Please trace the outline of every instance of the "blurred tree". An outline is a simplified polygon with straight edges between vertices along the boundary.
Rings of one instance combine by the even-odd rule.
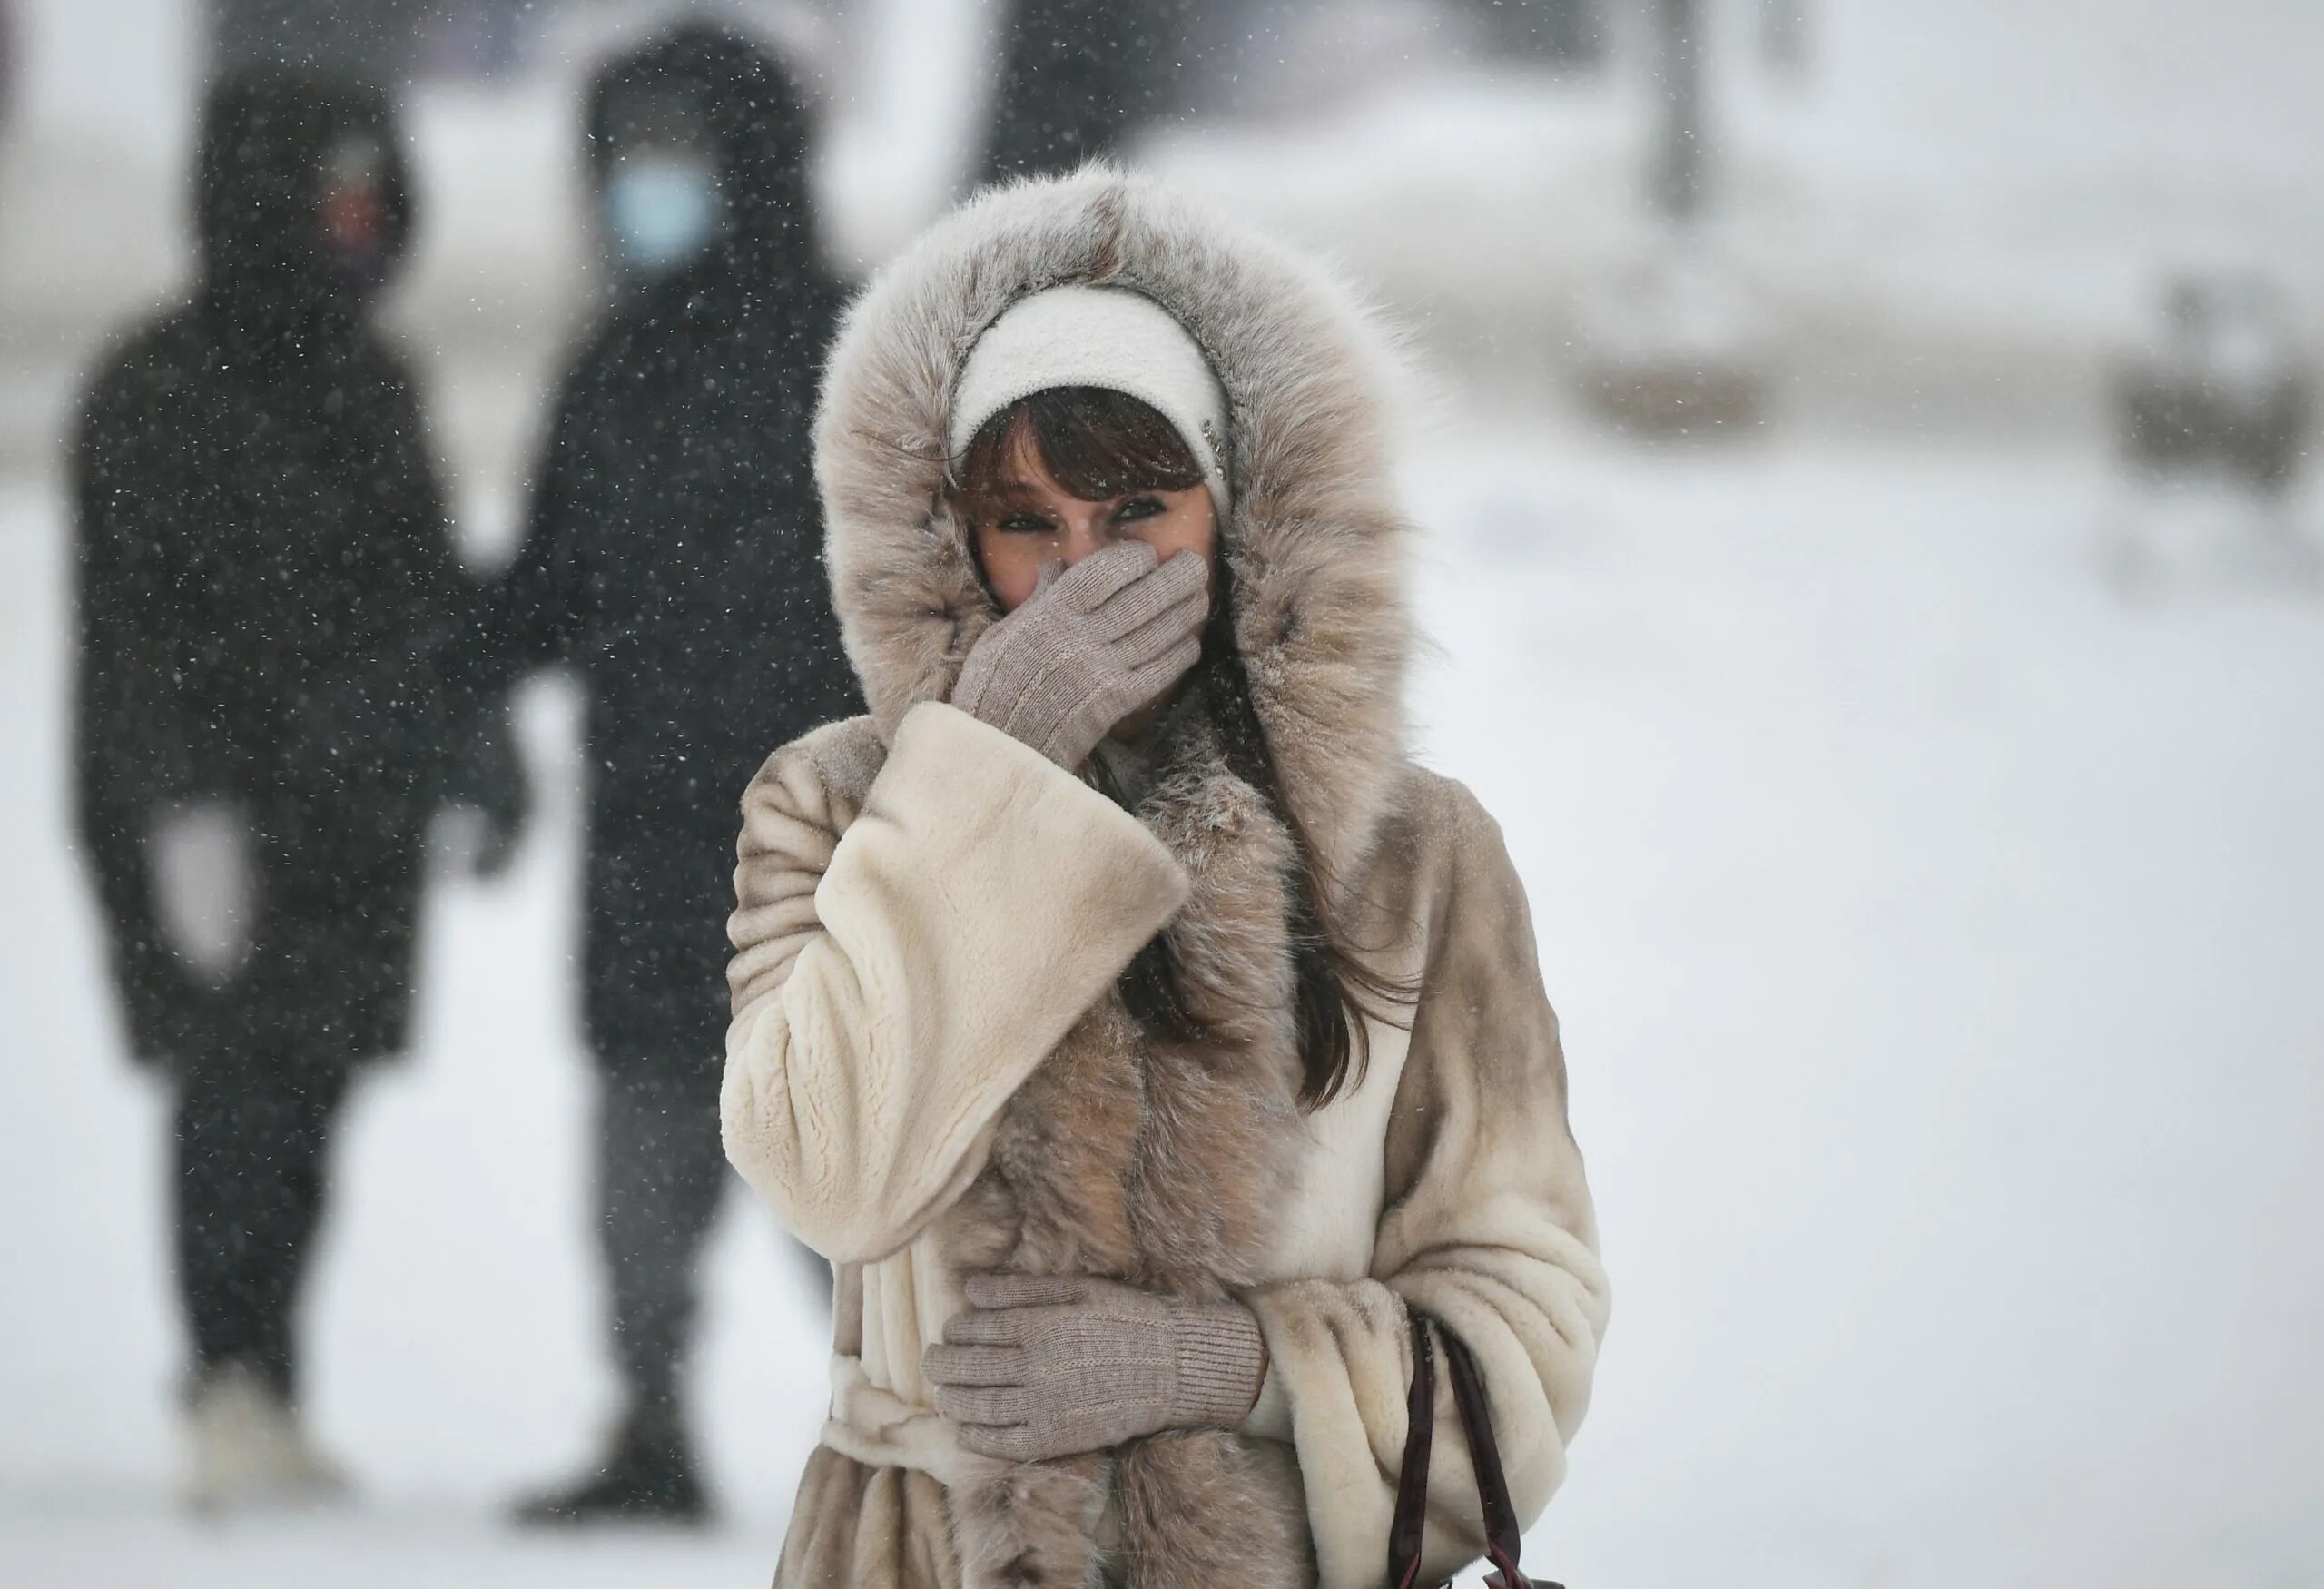
[[[5,132],[14,101],[15,65],[15,26],[14,0],[0,0],[0,133]]]
[[[1471,0],[1471,8],[1482,25],[1484,46],[1497,58],[1531,60],[1565,67],[1585,67],[1600,64],[1607,54],[1607,30],[1598,0]]]
[[[273,64],[315,70],[331,70],[389,85],[409,78],[417,56],[423,30],[439,6],[439,0],[203,0],[209,75],[215,77],[240,65]]]
[[[1068,170],[1088,159],[1117,153],[1133,132],[1178,105],[1190,19],[1207,9],[1204,0],[1166,0],[1133,5],[1118,0],[1015,0],[1009,5],[989,143],[979,174],[981,182]]]

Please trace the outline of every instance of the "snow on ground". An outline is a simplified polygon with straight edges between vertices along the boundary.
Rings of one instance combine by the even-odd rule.
[[[2125,605],[2098,578],[2090,552],[2103,472],[2075,454],[1873,453],[1796,446],[1677,454],[1634,451],[1507,415],[1439,434],[1411,471],[1429,536],[1421,602],[1439,647],[1414,696],[1430,763],[1470,781],[1500,818],[1530,890],[1620,1296],[1596,1407],[1540,1544],[1548,1566],[1578,1585],[2141,1584],[2297,1585],[2324,1577],[2316,1437],[2324,1404],[2312,1344],[2324,1315],[2324,1177],[2309,1148],[2324,1119],[2324,992],[2311,973],[2324,907],[2324,607],[2293,592],[2230,588]],[[768,1221],[738,1195],[717,1247],[699,1399],[731,1528],[708,1541],[530,1542],[498,1527],[493,1504],[581,1452],[606,1407],[580,1153],[588,1098],[572,1010],[573,711],[554,687],[529,699],[527,724],[549,798],[519,871],[498,887],[451,883],[433,906],[419,1056],[360,1097],[313,1309],[315,1417],[363,1476],[365,1504],[347,1518],[198,1529],[166,1505],[172,1328],[164,1305],[156,1101],[114,1056],[84,891],[64,845],[59,529],[53,498],[18,484],[0,511],[0,706],[12,735],[0,809],[20,845],[0,942],[0,1017],[19,1081],[0,1129],[7,1276],[0,1327],[0,1580],[13,1584],[762,1582],[818,1411],[822,1349]]]
[[[1472,782],[1502,823],[1533,901],[1548,983],[1566,1019],[1578,1125],[1600,1201],[1618,1307],[1597,1405],[1546,1536],[1576,1584],[2306,1584],[2324,1578],[2317,1327],[2324,1319],[2324,1178],[2312,1147],[2324,1116],[2324,994],[2312,968],[2324,932],[2324,761],[2313,728],[2324,699],[2324,611],[2295,595],[2251,589],[2126,607],[2090,573],[2093,506],[2111,493],[2095,464],[2073,457],[1767,452],[1695,459],[1605,452],[1513,427],[1469,437],[1420,476],[1440,538],[1426,603],[1447,654],[1419,696],[1433,760]]]

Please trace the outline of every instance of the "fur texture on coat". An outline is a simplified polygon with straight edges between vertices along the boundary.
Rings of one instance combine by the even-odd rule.
[[[1140,290],[1173,313],[1204,349],[1227,395],[1235,507],[1221,536],[1236,589],[1236,633],[1281,780],[1326,877],[1352,877],[1391,804],[1405,745],[1401,688],[1413,642],[1407,597],[1407,529],[1391,480],[1391,395],[1403,381],[1392,340],[1346,289],[1314,264],[1155,184],[1094,164],[1071,177],[991,190],[938,225],[885,271],[847,313],[829,362],[816,432],[817,472],[826,513],[829,557],[845,645],[884,735],[915,702],[946,699],[969,648],[999,615],[980,582],[965,535],[944,504],[945,447],[952,384],[976,337],[1018,299],[1053,284],[1108,284]]]
[[[1228,396],[1235,509],[1220,538],[1235,590],[1234,628],[1285,796],[1326,882],[1361,870],[1403,772],[1401,685],[1410,647],[1403,522],[1387,479],[1390,347],[1348,293],[1309,264],[1143,181],[1096,165],[1069,177],[990,191],[932,231],[884,272],[848,314],[829,366],[816,439],[837,609],[874,718],[855,732],[886,740],[911,705],[947,697],[968,650],[998,616],[944,495],[944,440],[958,369],[982,330],[1024,294],[1068,281],[1135,288],[1169,310],[1205,350]],[[1185,868],[1192,893],[1165,934],[1206,1041],[1176,1041],[1138,1028],[1114,992],[1090,1009],[1006,1107],[985,1169],[940,1228],[960,1268],[1093,1274],[1205,1302],[1254,1283],[1301,1123],[1286,912],[1294,841],[1265,797],[1228,769],[1199,706],[1181,700],[1157,729],[1156,785],[1135,813]],[[1080,1589],[1106,1574],[1139,1589],[1295,1585],[1313,1580],[1298,1475],[1284,1455],[1223,1430],[1136,1441],[1115,1455],[990,1469],[949,1496],[964,1583]],[[865,778],[878,749],[859,743],[832,769],[843,784]]]

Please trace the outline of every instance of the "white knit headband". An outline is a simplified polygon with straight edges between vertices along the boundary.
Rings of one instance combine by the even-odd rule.
[[[1232,502],[1226,463],[1226,405],[1223,389],[1198,344],[1167,310],[1133,289],[1074,284],[1050,288],[1018,301],[984,331],[965,360],[955,387],[949,433],[950,451],[958,458],[987,420],[1024,398],[1053,388],[1084,386],[1121,392],[1148,404],[1171,422],[1198,462],[1223,520]]]

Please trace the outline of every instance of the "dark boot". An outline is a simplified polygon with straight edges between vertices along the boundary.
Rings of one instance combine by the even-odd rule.
[[[528,1525],[586,1525],[596,1523],[657,1523],[699,1525],[709,1520],[708,1501],[695,1471],[688,1439],[675,1416],[662,1410],[635,1409],[617,1426],[610,1453],[594,1476],[568,1488],[533,1498],[517,1507],[516,1520]]]

